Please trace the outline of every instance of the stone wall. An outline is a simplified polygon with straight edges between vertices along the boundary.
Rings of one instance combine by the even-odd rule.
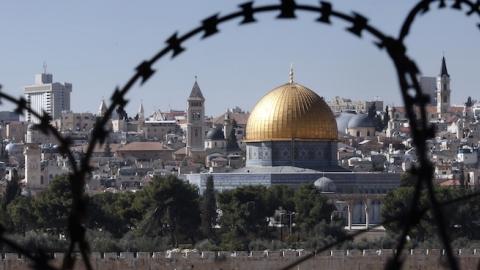
[[[261,270],[266,269],[278,269],[291,263],[308,253],[304,251],[257,251],[253,252],[161,252],[148,253],[144,252],[100,253],[92,253],[91,260],[94,269],[118,270],[143,269],[198,269],[202,270],[213,269],[225,270],[236,269]],[[394,254],[394,250],[333,250],[316,255],[293,269],[325,269],[334,270],[361,269],[376,270],[384,269],[385,262]],[[406,260],[403,269],[420,269],[433,270],[446,269],[444,250],[425,250],[417,249],[404,252]],[[20,270],[29,269],[30,262],[17,254],[8,253],[2,255],[0,262],[0,270]],[[480,250],[470,249],[455,250],[462,269],[476,269],[480,261]],[[62,262],[63,254],[56,252],[53,256],[52,264],[57,266]],[[81,263],[77,263],[75,269],[86,269]]]

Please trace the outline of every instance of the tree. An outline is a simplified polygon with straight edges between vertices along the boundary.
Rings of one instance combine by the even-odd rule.
[[[148,210],[142,221],[141,232],[151,236],[158,235],[169,235],[173,246],[177,247],[180,241],[184,240],[188,240],[193,244],[198,235],[198,229],[200,225],[200,215],[198,190],[193,186],[173,176],[169,176],[165,178],[155,177],[152,182],[148,186],[144,188],[142,196],[144,200],[143,204],[146,205]]]
[[[21,194],[21,189],[18,176],[16,169],[12,170],[12,177],[10,181],[7,181],[5,192],[2,203],[2,208],[5,210],[10,202],[12,202],[15,198]]]
[[[389,120],[390,122],[389,107],[390,106],[386,106],[383,118],[383,127],[382,129],[386,128],[388,125]]]
[[[295,193],[293,189],[287,186],[281,185],[276,185],[268,188],[267,196],[267,200],[270,205],[269,208],[275,210],[282,208],[283,209],[290,212],[294,212],[295,208],[294,195]]]
[[[470,95],[467,99],[466,103],[465,101],[465,106],[468,107],[472,107],[474,105],[475,101],[473,100],[472,99]]]
[[[296,192],[294,196],[295,207],[296,213],[296,222],[305,234],[309,232],[319,223],[323,220],[325,220],[329,223],[331,215],[335,208],[335,206],[328,202],[328,199],[317,191],[313,184],[301,186]]]
[[[65,232],[67,225],[68,218],[72,203],[72,198],[69,180],[68,181],[68,176],[58,176],[49,185],[46,191],[42,192],[34,201],[33,207],[40,227],[58,234],[59,233]]]
[[[205,236],[209,239],[215,239],[215,233],[214,226],[216,225],[217,215],[217,210],[215,194],[213,176],[209,175],[207,179],[206,185],[206,189],[203,195],[202,205],[201,212],[201,217],[202,231]]]
[[[245,250],[249,248],[248,245],[249,240],[266,236],[268,232],[268,217],[273,216],[274,210],[270,208],[266,197],[267,189],[263,186],[246,186],[220,193],[218,197],[219,207],[223,213],[220,218],[220,222],[222,233],[222,244],[224,248],[230,249]]]
[[[422,242],[433,238],[437,233],[437,227],[432,210],[428,210],[421,216],[411,216],[410,212],[411,204],[414,192],[414,187],[400,187],[388,193],[384,200],[382,211],[382,216],[383,220],[388,221],[385,225],[386,229],[395,234],[400,234],[406,223],[406,222],[412,219],[419,219],[418,224],[412,228],[409,234],[410,238],[418,242]],[[446,220],[446,226],[448,233],[452,240],[459,237],[467,237],[470,239],[478,239],[480,235],[479,231],[480,227],[478,218],[480,214],[479,198],[475,198],[442,207],[442,211],[449,214]],[[443,188],[437,187],[434,191],[439,202],[446,202],[469,194],[465,189],[450,188]],[[424,190],[422,190],[418,205],[419,209],[429,209],[430,205],[428,193]]]
[[[227,143],[226,147],[227,151],[234,151],[239,149],[238,142],[237,144],[237,139],[235,133],[235,129],[237,126],[237,125],[235,121],[233,121],[231,131],[227,139]]]
[[[7,210],[8,216],[9,216],[13,226],[13,231],[25,234],[28,231],[36,228],[37,222],[36,223],[37,218],[32,210],[33,206],[32,203],[32,199],[24,196],[18,196],[8,205]]]
[[[376,107],[374,103],[372,103],[367,110],[368,116],[369,118],[373,119],[376,115]]]
[[[2,198],[0,206],[0,219],[3,225],[9,229],[15,229],[9,216],[7,212],[7,208],[11,202],[15,200],[21,193],[21,189],[17,172],[16,170],[12,170],[12,176],[11,180],[7,181],[5,192]]]
[[[105,230],[111,233],[116,237],[120,237],[133,228],[135,223],[140,219],[141,215],[134,207],[133,203],[134,199],[134,194],[129,192],[116,193],[104,192],[106,193],[95,194],[89,198],[87,226],[94,230]]]

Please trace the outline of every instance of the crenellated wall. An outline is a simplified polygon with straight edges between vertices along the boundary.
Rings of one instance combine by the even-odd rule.
[[[217,269],[227,270],[232,269],[246,269],[251,270],[278,269],[309,253],[302,251],[273,251],[237,252],[193,252],[152,252],[91,253],[91,261],[94,269],[118,270],[143,269],[198,269],[202,270]],[[332,250],[321,254],[317,254],[294,269],[322,269],[337,270],[358,269],[379,270],[384,269],[385,262],[394,254],[394,250]],[[417,249],[408,251],[405,255],[406,260],[403,269],[418,269],[433,270],[446,269],[444,251],[436,249],[428,250]],[[0,262],[0,270],[24,270],[29,269],[30,262],[17,254],[11,253],[2,254]],[[480,261],[480,250],[472,249],[455,250],[462,269],[476,269]],[[56,252],[53,256],[52,264],[57,266],[62,262],[63,254]],[[77,263],[75,269],[81,270],[86,269],[81,263]]]

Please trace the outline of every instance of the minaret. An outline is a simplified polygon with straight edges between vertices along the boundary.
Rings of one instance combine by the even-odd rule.
[[[143,102],[141,102],[138,112],[138,121],[140,122],[144,122],[145,120],[144,109]]]
[[[205,100],[199,86],[197,82],[197,78],[195,75],[195,82],[192,88],[191,92],[187,101],[187,124],[186,145],[187,155],[192,157],[192,152],[200,151],[204,151],[204,125],[205,111],[204,104]]]
[[[439,118],[444,118],[445,114],[448,113],[450,106],[450,96],[451,92],[450,85],[450,77],[447,70],[445,57],[442,58],[441,70],[439,75],[437,78],[437,113]]]
[[[137,125],[137,129],[140,133],[140,131],[144,130],[145,122],[145,117],[144,110],[143,101],[141,101],[140,107],[139,107],[137,115],[138,116]]]
[[[99,107],[98,113],[98,117],[99,116],[103,117],[105,114],[107,110],[107,107],[103,98]]]
[[[43,178],[41,170],[41,150],[39,145],[35,143],[27,143],[24,150],[25,162],[25,183],[28,188],[36,189],[41,188],[47,185]]]

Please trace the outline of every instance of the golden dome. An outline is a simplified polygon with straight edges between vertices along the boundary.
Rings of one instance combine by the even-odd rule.
[[[275,141],[290,140],[294,139],[299,140],[337,140],[337,128],[335,118],[331,110],[324,100],[313,91],[299,84],[294,83],[292,78],[290,82],[272,90],[259,100],[252,111],[249,117],[246,128],[246,141]]]

